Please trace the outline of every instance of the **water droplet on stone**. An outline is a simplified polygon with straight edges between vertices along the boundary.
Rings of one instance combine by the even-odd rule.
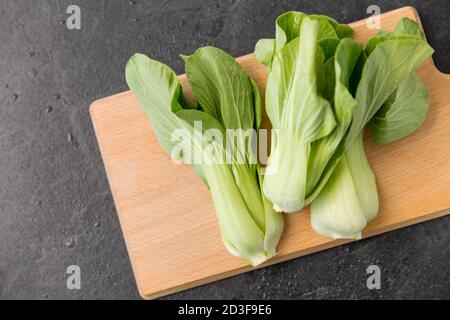
[[[66,244],[65,242],[66,247],[71,248],[73,248],[75,244],[75,242],[73,238],[69,238],[68,240],[67,238]]]

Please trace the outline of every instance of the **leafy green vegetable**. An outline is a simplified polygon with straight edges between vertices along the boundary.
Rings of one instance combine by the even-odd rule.
[[[363,129],[372,120],[375,142],[386,143],[399,139],[415,130],[424,120],[428,106],[426,89],[413,71],[434,52],[424,39],[423,33],[413,20],[401,19],[394,33],[381,30],[369,40],[365,49],[358,43],[347,38],[353,30],[327,17],[314,15],[309,16],[300,12],[288,12],[277,18],[275,40],[260,40],[255,50],[255,56],[267,66],[269,73],[266,91],[266,109],[274,130],[271,154],[269,158],[264,185],[264,193],[273,203],[276,211],[293,212],[312,202],[311,219],[314,229],[324,235],[339,238],[358,238],[366,224],[376,216],[378,209],[378,197],[375,177],[365,154],[363,140]]]
[[[327,136],[313,143],[310,157],[308,163],[307,195],[311,197],[305,202],[310,203],[315,197],[315,191],[320,180],[324,176],[328,176],[336,164],[340,156],[336,152],[344,137],[349,127],[352,120],[352,115],[357,103],[349,91],[349,83],[352,73],[356,66],[362,51],[362,45],[350,39],[342,39],[336,50],[334,61],[335,75],[334,96],[334,114],[337,121],[337,125],[334,131]]]
[[[398,87],[382,106],[371,121],[374,140],[377,143],[387,143],[395,141],[408,135],[420,126],[425,119],[429,104],[427,90],[417,75],[413,71],[399,82]],[[384,31],[380,31],[377,36],[370,39],[366,49],[370,53],[375,49],[377,45],[387,40],[406,39],[425,40],[424,33],[414,21],[408,18],[402,18],[398,24],[394,33]]]
[[[433,54],[433,50],[425,41],[418,39],[397,39],[387,40],[377,45],[374,50],[368,58],[363,70],[356,94],[357,106],[354,112],[352,124],[350,128],[348,140],[351,140],[359,136],[365,126],[389,97],[396,89],[400,81],[413,71]]]
[[[255,47],[254,57],[266,66],[269,71],[275,54],[279,52],[283,47],[300,35],[302,22],[304,17],[316,20],[319,24],[319,31],[317,37],[318,41],[323,41],[322,45],[325,55],[326,60],[330,56],[330,52],[334,52],[339,41],[332,41],[350,37],[353,33],[353,29],[349,26],[344,24],[340,24],[333,19],[329,17],[321,15],[307,15],[301,12],[293,11],[288,11],[277,18],[275,23],[276,31],[276,35],[275,39],[263,39],[259,40]]]
[[[329,38],[335,38],[340,39],[350,37],[353,33],[353,29],[347,25],[338,23],[333,19],[329,17],[321,15],[306,15],[304,12],[290,11],[279,16],[276,20],[276,52],[280,51],[283,47],[291,41],[300,36],[302,23],[305,17],[315,20],[319,23],[318,40]]]
[[[357,104],[353,114],[353,119],[346,137],[344,155],[340,159],[332,175],[311,206],[311,222],[314,229],[323,235],[335,238],[361,238],[361,232],[369,221],[375,217],[378,211],[378,196],[375,177],[365,154],[363,142],[363,130],[366,124],[376,115],[374,122],[375,126],[374,135],[375,140],[382,143],[396,140],[410,133],[418,127],[423,121],[428,105],[425,88],[413,71],[433,54],[433,50],[422,38],[409,34],[392,34],[381,33],[365,48],[369,55],[365,62],[355,96]],[[411,105],[406,95],[412,95],[418,100],[416,105]],[[411,32],[412,28],[408,21],[402,20],[407,27],[407,32]],[[405,27],[400,24],[397,30],[401,30]]]
[[[381,29],[377,32],[376,36],[381,37],[388,38],[391,34],[392,36],[392,32],[387,31],[382,29]]]
[[[272,137],[272,150],[267,165],[264,183],[264,192],[268,199],[272,201],[277,211],[292,212],[302,208],[305,203],[307,179],[307,166],[312,143],[328,135],[335,128],[336,123],[330,103],[319,95],[317,85],[317,70],[323,69],[323,54],[318,44],[320,25],[318,20],[303,16],[300,38],[296,38],[281,49],[274,58],[266,89],[266,110],[275,131]]]
[[[326,19],[333,27],[339,39],[342,39],[353,36],[354,31],[349,25],[345,24],[341,24],[332,18],[324,15],[312,15],[312,17],[318,17],[324,19]]]
[[[175,73],[168,67],[141,54],[134,55],[127,64],[126,75],[128,84],[151,121],[154,133],[163,149],[175,159],[190,163],[195,171],[210,189],[215,207],[223,242],[230,253],[257,265],[274,256],[283,228],[283,218],[277,211],[294,212],[311,203],[311,225],[319,234],[335,238],[360,238],[362,230],[377,214],[379,205],[376,179],[364,150],[364,129],[370,122],[375,143],[387,143],[403,138],[418,128],[424,120],[429,106],[428,92],[414,70],[433,54],[433,49],[426,43],[424,33],[414,21],[404,18],[398,24],[394,32],[381,30],[369,40],[364,50],[360,43],[349,38],[353,32],[351,28],[328,17],[291,11],[280,15],[275,22],[275,38],[257,41],[254,56],[265,65],[269,73],[266,90],[266,111],[272,125],[272,148],[263,179],[256,155],[257,134],[262,118],[262,104],[257,85],[245,73],[234,59],[220,49],[209,47],[199,49],[192,56],[184,56],[187,76],[198,103],[193,104],[185,98]]]
[[[182,94],[182,90],[175,74],[169,67],[156,61],[152,60],[141,54],[135,54],[128,62],[126,68],[126,79],[129,86],[150,120],[155,135],[164,151],[170,155],[177,142],[172,140],[172,132],[176,129],[183,128],[192,129],[187,123],[174,114],[184,109],[180,102]],[[183,158],[178,157],[179,161]]]
[[[397,25],[394,33],[383,30],[379,30],[375,36],[370,38],[369,39],[366,46],[366,51],[369,55],[377,45],[387,40],[404,39],[416,39],[425,40],[425,36],[423,32],[419,27],[416,22],[408,18],[402,18]]]
[[[377,214],[379,205],[375,176],[371,168],[364,151],[363,138],[363,133],[347,145],[344,155],[339,161],[329,180],[311,205],[311,224],[314,230],[324,236],[335,238],[344,238],[357,239],[361,238],[361,232],[366,226]]]
[[[258,41],[256,45],[254,54],[256,59],[265,65],[265,67],[269,70],[271,69],[272,61],[273,56],[275,51],[275,40],[273,39],[262,39]]]
[[[199,108],[194,108],[186,103],[182,95],[181,88],[173,71],[166,66],[143,55],[135,54],[127,64],[126,75],[128,84],[150,119],[155,135],[163,149],[175,158],[193,163],[188,155],[201,155],[200,162],[193,164],[194,169],[204,180],[210,189],[215,206],[223,241],[230,253],[247,260],[255,266],[276,255],[276,248],[283,229],[283,221],[281,215],[273,211],[272,206],[261,192],[262,177],[253,149],[244,147],[248,144],[253,146],[255,135],[245,135],[246,130],[258,129],[261,121],[261,99],[255,84],[243,71],[234,59],[219,49],[206,47],[198,50],[191,56],[185,58],[188,78],[199,104]],[[181,139],[182,149],[190,151],[174,156],[173,151],[180,142],[175,139],[173,133],[182,128],[188,135],[188,139]],[[229,141],[221,138],[225,136],[226,129],[232,129],[239,133]],[[227,147],[228,142],[232,144],[231,153]],[[201,123],[201,129],[197,129],[197,123]]]
[[[429,102],[427,89],[420,79],[415,73],[411,73],[399,83],[398,87],[394,94],[390,96],[377,113],[372,120],[372,132],[375,143],[384,144],[398,140],[408,135],[420,127],[426,117],[429,105]]]
[[[352,112],[356,102],[342,83],[348,83],[362,51],[361,45],[347,38],[340,41],[336,31],[337,22],[326,17],[314,15],[310,16],[297,12],[288,12],[277,19],[276,28],[277,47],[284,46],[274,57],[268,80],[266,99],[266,108],[273,127],[279,130],[273,137],[274,145],[268,164],[269,172],[275,171],[273,167],[278,168],[276,174],[271,174],[266,178],[265,193],[274,203],[276,209],[288,212],[296,211],[312,201],[318,192],[316,188],[321,186],[321,178],[330,176],[339,158],[337,154],[338,149],[351,121]],[[325,112],[322,125],[312,113],[303,113],[297,104],[296,96],[302,95],[307,86],[301,89],[295,79],[303,79],[317,95],[318,112]],[[292,66],[305,66],[311,57],[302,58],[300,51],[293,45],[300,46],[308,40],[310,48],[304,46],[315,56],[308,75],[300,68]],[[300,141],[309,133],[299,131],[297,127],[309,129],[306,121],[316,122],[317,128],[313,129],[324,132],[305,141]],[[297,135],[294,141],[286,150],[281,145],[277,150],[277,140],[286,141]],[[315,23],[317,31],[313,39],[307,39],[310,23]],[[302,108],[312,112],[314,103],[304,100]],[[285,179],[283,175],[296,184],[282,189],[281,185]],[[342,35],[348,35],[352,29],[341,27]],[[296,122],[291,122],[297,112],[301,118]],[[281,117],[290,120],[283,124],[277,119]],[[271,83],[276,83],[279,88],[275,88]],[[295,144],[303,147],[293,148]],[[334,81],[335,76],[339,81]]]
[[[413,35],[425,41],[425,37],[424,33],[419,27],[416,22],[410,19],[405,17],[400,20],[394,32],[396,34],[406,34]]]
[[[324,61],[327,61],[334,56],[338,46],[340,42],[340,40],[336,38],[326,38],[319,41],[320,48],[321,48],[324,55]],[[332,79],[334,78],[329,78]]]
[[[290,11],[281,15],[276,19],[275,26],[275,36],[276,48],[275,53],[279,51],[287,44],[291,41],[296,38],[300,35],[301,26],[303,18],[308,15],[301,12]]]

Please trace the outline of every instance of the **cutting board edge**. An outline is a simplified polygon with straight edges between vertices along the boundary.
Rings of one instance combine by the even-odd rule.
[[[414,219],[393,224],[387,227],[381,227],[366,233],[363,236],[361,240],[333,240],[333,241],[293,253],[278,257],[275,257],[263,264],[256,267],[246,266],[214,275],[209,277],[204,278],[185,283],[181,285],[173,287],[167,290],[163,290],[156,292],[151,292],[147,293],[145,289],[143,289],[139,281],[136,279],[138,290],[141,297],[146,300],[150,300],[155,299],[186,290],[229,278],[241,274],[257,270],[305,256],[335,248],[342,245],[361,241],[387,233],[439,218],[446,216],[450,214],[450,208],[449,208],[422,216]]]
[[[134,261],[131,257],[129,252],[130,248],[128,238],[128,233],[126,229],[122,220],[122,211],[118,201],[116,200],[118,197],[115,190],[113,178],[107,162],[108,161],[104,161],[104,151],[102,139],[99,139],[102,135],[98,129],[95,119],[95,114],[96,110],[95,106],[103,100],[108,98],[103,98],[95,101],[91,104],[89,110],[91,117],[91,121],[96,135],[103,164],[104,168],[110,188],[113,200],[120,226],[127,251],[128,258],[133,272],[133,276],[135,280],[139,294],[143,299],[147,299],[142,289],[139,276],[138,268],[135,266]],[[114,95],[115,96],[126,94],[126,91],[118,94]]]

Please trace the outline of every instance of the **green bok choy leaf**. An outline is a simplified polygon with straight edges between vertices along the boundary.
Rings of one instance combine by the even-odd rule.
[[[339,39],[350,37],[353,33],[353,29],[349,26],[345,24],[341,24],[329,17],[321,15],[308,15],[302,12],[292,11],[288,11],[278,17],[275,22],[276,32],[276,39],[262,39],[257,42],[254,53],[257,60],[264,64],[269,71],[270,71],[273,59],[276,53],[278,52],[291,41],[299,37],[302,23],[304,17],[308,17],[316,20],[319,24],[319,31],[317,37],[320,45],[324,47],[328,46],[329,50],[334,44],[334,50],[336,47]],[[323,48],[324,52],[328,52],[327,48]],[[327,59],[327,54],[324,55]]]

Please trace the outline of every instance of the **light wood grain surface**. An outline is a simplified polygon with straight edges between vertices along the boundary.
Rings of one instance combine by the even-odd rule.
[[[175,165],[159,146],[152,133],[151,127],[144,113],[131,93],[126,92],[96,101],[91,106],[90,111],[138,287],[142,298],[152,298],[165,295],[251,270],[245,262],[230,255],[223,246],[219,233],[212,201],[209,192],[189,166]],[[431,105],[427,120],[421,128],[407,138],[392,144],[379,146],[366,139],[368,157],[376,173],[381,205],[380,213],[364,233],[364,238],[441,216],[450,212],[450,76],[439,72],[430,58],[419,70],[419,74],[429,90]],[[336,246],[345,242],[321,237],[310,228],[308,209],[298,213],[285,216],[285,231],[279,246],[279,255],[267,264],[276,263]],[[238,59],[244,69],[257,83],[263,95],[267,75],[263,67],[250,54]],[[419,21],[417,13],[411,6],[382,14],[381,21],[383,29],[392,30],[400,18],[405,16]],[[367,29],[365,20],[351,24],[356,30],[354,38],[363,41],[377,31]],[[183,74],[180,79],[186,93],[193,97]]]

